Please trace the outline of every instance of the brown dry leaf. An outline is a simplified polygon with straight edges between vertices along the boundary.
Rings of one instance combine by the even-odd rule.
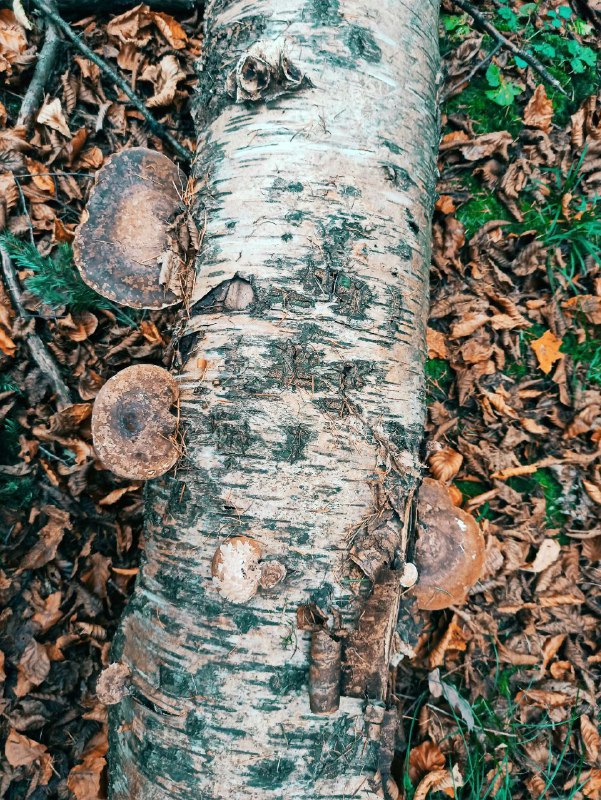
[[[524,124],[530,127],[538,128],[546,133],[550,132],[553,113],[553,103],[547,96],[545,88],[543,84],[539,84],[536,88],[524,111]]]
[[[187,36],[184,30],[178,22],[171,16],[162,12],[152,12],[152,20],[161,33],[173,49],[181,49],[185,48],[187,41]]]
[[[85,168],[95,170],[100,168],[104,161],[104,156],[101,149],[97,146],[93,146],[85,149],[79,156],[77,162],[77,168]]]
[[[32,621],[38,628],[39,632],[45,632],[50,628],[62,617],[62,613],[60,607],[62,600],[62,595],[60,591],[56,591],[43,600],[41,605],[33,616]]]
[[[443,665],[447,651],[453,650],[462,652],[466,650],[467,646],[467,640],[459,623],[457,615],[455,613],[450,622],[439,643],[433,647],[428,657],[428,669],[432,670]]]
[[[61,101],[57,98],[47,99],[37,115],[37,122],[57,131],[68,138],[72,137],[62,110]]]
[[[589,322],[596,325],[601,325],[601,297],[596,295],[582,294],[571,298],[563,303],[561,306],[569,312],[580,311],[585,315]]]
[[[43,745],[11,729],[5,744],[5,755],[8,762],[12,767],[28,766],[36,762],[47,752],[47,748]]]
[[[17,683],[14,690],[16,697],[22,697],[29,693],[32,687],[36,687],[42,683],[46,678],[50,670],[50,661],[45,647],[32,638],[28,644],[27,644],[17,665]]]
[[[467,144],[463,144],[460,148],[462,155],[469,161],[473,161],[497,155],[508,161],[508,149],[513,140],[511,134],[505,131],[483,134],[473,139]]]
[[[177,58],[173,55],[166,55],[160,61],[158,67],[150,67],[146,69],[140,77],[140,79],[149,80],[155,85],[155,94],[147,100],[147,106],[152,108],[165,106],[171,104],[175,96],[178,82],[186,78],[186,74],[181,70]]]
[[[5,213],[11,211],[17,204],[19,197],[18,190],[12,173],[8,172],[6,173],[0,174],[0,209],[4,206]]]
[[[6,355],[10,357],[14,357],[16,350],[16,344],[6,332],[0,327],[0,350]]]
[[[142,485],[141,483],[138,483],[115,489],[99,501],[99,505],[104,506],[113,505],[127,493],[137,490]]]
[[[433,771],[444,769],[445,762],[445,758],[437,743],[430,741],[426,741],[412,748],[409,755],[409,775],[410,779],[413,784],[417,783],[423,776]]]
[[[71,769],[67,779],[67,787],[75,796],[76,800],[98,800],[101,796],[101,777],[106,765],[106,760],[105,756],[108,749],[105,726],[102,731],[92,740],[86,749],[82,762]]]
[[[150,25],[152,21],[152,17],[149,6],[143,4],[139,4],[133,8],[111,19],[106,28],[109,37],[114,38],[125,44],[132,43],[140,47],[146,46],[151,38],[151,34],[147,29]]]
[[[66,530],[70,530],[71,526],[68,512],[53,506],[46,506],[42,509],[49,518],[48,523],[39,531],[38,540],[22,561],[15,574],[19,574],[28,569],[37,569],[43,566],[55,558],[57,550]]]
[[[443,214],[448,214],[453,213],[456,209],[455,203],[451,197],[447,195],[440,195],[437,199],[435,205],[435,209]]]
[[[447,447],[431,454],[429,461],[429,465],[430,471],[433,477],[444,482],[450,482],[459,471],[463,461],[463,456],[452,448]]]
[[[448,793],[447,789],[451,791],[449,796],[454,797],[454,789],[463,786],[463,779],[459,771],[458,765],[454,764],[452,771],[446,770],[438,770],[428,773],[421,781],[417,787],[412,800],[424,800],[431,791],[438,791]]]
[[[582,483],[584,488],[588,495],[593,501],[595,503],[601,505],[601,487],[594,483],[590,481],[582,479]]]
[[[56,216],[53,222],[53,236],[52,234],[53,241],[58,243],[63,242],[71,243],[73,240],[75,235],[74,231],[75,225],[71,223],[69,224],[65,224]]]
[[[583,773],[580,777],[580,781],[582,785],[582,794],[591,800],[601,800],[601,769],[592,769],[587,773]]]
[[[25,29],[18,22],[13,11],[6,9],[0,9],[0,73],[11,74],[12,70],[11,66],[19,56],[26,51],[28,46]]]
[[[429,358],[437,358],[448,359],[448,352],[446,344],[446,338],[444,334],[435,330],[428,326],[426,333],[426,338]]]
[[[483,313],[468,312],[463,316],[461,321],[452,326],[449,339],[456,339],[471,335],[489,321],[489,317]]]
[[[39,189],[51,196],[55,196],[55,184],[53,178],[48,173],[48,167],[40,162],[34,159],[26,157],[25,160],[26,165],[33,182]]]
[[[596,763],[599,756],[599,747],[601,743],[601,737],[596,726],[587,715],[583,714],[580,718],[580,731],[585,750],[587,762],[592,764]]]
[[[546,538],[541,544],[533,562],[524,568],[535,573],[540,573],[552,564],[558,559],[561,552],[561,547],[558,541],[554,539]]]
[[[557,708],[571,703],[573,699],[570,695],[560,692],[532,689],[522,691],[518,692],[515,699],[517,703],[523,705],[528,702],[535,706],[542,708]]]
[[[550,372],[554,363],[562,359],[563,355],[560,351],[562,340],[555,335],[552,331],[547,330],[541,337],[531,342],[531,346],[536,356],[540,368],[546,375]]]

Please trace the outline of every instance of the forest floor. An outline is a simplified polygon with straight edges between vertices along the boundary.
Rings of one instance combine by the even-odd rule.
[[[428,444],[431,474],[450,483],[455,501],[477,517],[488,541],[485,573],[464,606],[427,615],[416,658],[398,666],[397,700],[402,722],[393,773],[406,800],[455,796],[460,800],[601,799],[599,712],[601,584],[601,223],[598,201],[601,178],[601,114],[597,62],[601,9],[597,0],[490,1],[477,7],[516,46],[539,59],[565,93],[475,24],[473,17],[444,0],[440,31],[445,71],[439,187],[433,229],[432,301],[428,335]],[[0,635],[0,798],[103,798],[106,792],[106,709],[95,697],[96,678],[109,661],[110,640],[134,581],[142,545],[142,485],[115,478],[94,459],[89,427],[92,401],[104,382],[123,367],[140,362],[169,365],[173,312],[124,312],[84,286],[72,262],[71,243],[95,172],[112,152],[138,144],[164,149],[96,64],[64,45],[40,114],[29,134],[15,124],[44,33],[7,9],[0,9],[0,243],[16,271],[22,312],[0,280]],[[130,83],[178,140],[193,149],[193,127],[188,111],[202,39],[198,16],[178,19],[140,6],[115,18],[70,19],[73,29]],[[71,401],[59,410],[55,390],[31,356],[31,333],[42,338],[58,367]],[[436,791],[447,770],[453,770],[455,788]]]

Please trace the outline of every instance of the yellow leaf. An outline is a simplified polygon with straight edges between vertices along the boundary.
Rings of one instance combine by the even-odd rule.
[[[539,338],[531,343],[532,348],[536,356],[540,368],[545,374],[549,373],[552,367],[555,362],[562,359],[563,355],[560,351],[562,340],[555,335],[552,331],[548,330]]]

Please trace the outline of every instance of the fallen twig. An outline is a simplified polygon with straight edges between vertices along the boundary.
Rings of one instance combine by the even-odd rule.
[[[57,400],[57,405],[59,409],[73,404],[73,400],[69,389],[62,379],[58,367],[46,346],[39,336],[33,331],[27,334],[26,341],[33,359],[44,375],[48,377],[54,389]],[[3,276],[13,304],[21,318],[25,319],[29,316],[21,301],[21,293],[16,273],[9,254],[5,247],[0,244],[0,253]]]
[[[132,104],[143,116],[153,133],[169,144],[172,148],[182,159],[191,160],[193,154],[188,149],[175,139],[159,121],[154,118],[142,100],[125,80],[108,64],[83,42],[81,38],[74,32],[70,26],[50,5],[46,0],[31,0],[33,6],[40,11],[61,30],[68,39],[91,61],[96,64],[105,75],[119,88],[126,94]]]
[[[17,120],[17,126],[24,126],[27,130],[31,127],[43,100],[45,89],[54,70],[61,48],[62,40],[56,27],[52,22],[47,22],[45,32],[45,38],[43,46],[39,54],[33,75],[23,100]]]
[[[550,73],[538,59],[515,45],[500,32],[485,17],[482,13],[466,0],[452,0],[452,2],[470,16],[480,28],[497,40],[501,45],[528,64],[547,82],[565,96],[569,96],[557,79]]]

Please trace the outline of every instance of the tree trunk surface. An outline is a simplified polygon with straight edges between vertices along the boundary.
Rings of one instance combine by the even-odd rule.
[[[387,676],[400,597],[399,581],[410,540],[413,495],[419,482],[424,409],[424,362],[431,218],[438,133],[435,93],[438,69],[437,0],[415,3],[393,0],[211,0],[206,8],[206,34],[196,102],[198,145],[190,190],[201,239],[197,280],[181,339],[181,416],[186,449],[176,473],[148,487],[145,560],[112,653],[131,668],[131,690],[111,712],[110,765],[112,800],[359,799],[382,797],[392,747],[383,734],[390,697]],[[262,546],[264,561],[279,560],[288,570],[284,581],[239,605],[222,598],[210,574],[216,548],[231,536],[249,535]],[[344,670],[339,711],[324,716],[310,712],[308,683],[311,628],[320,628],[342,643]]]

